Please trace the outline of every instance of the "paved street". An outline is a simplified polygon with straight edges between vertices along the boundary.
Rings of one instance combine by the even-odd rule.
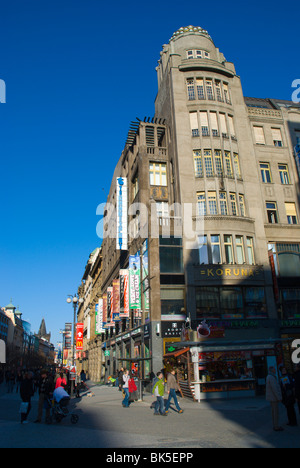
[[[121,406],[121,393],[115,388],[90,384],[95,396],[89,397],[84,393],[80,399],[72,399],[72,406],[79,417],[78,425],[72,425],[69,416],[59,424],[34,424],[37,414],[37,394],[33,399],[28,425],[20,425],[19,414],[20,399],[18,394],[6,394],[4,386],[0,386],[0,448],[65,448],[161,448],[178,449],[201,448],[300,448],[300,427],[290,427],[286,425],[286,415],[285,408],[281,407],[280,421],[284,428],[284,432],[273,432],[269,404],[262,398],[196,403],[183,399],[179,399],[181,405],[184,410],[184,414],[179,414],[171,409],[167,417],[154,416],[150,405],[154,400],[150,394],[146,394],[143,401],[133,403],[128,409]]]

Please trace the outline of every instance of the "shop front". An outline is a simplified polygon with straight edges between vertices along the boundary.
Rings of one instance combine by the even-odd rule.
[[[279,348],[273,340],[268,341],[257,341],[233,342],[225,342],[221,344],[216,342],[187,342],[173,344],[178,349],[173,353],[169,353],[164,356],[165,369],[173,367],[177,368],[177,379],[183,395],[196,401],[211,399],[227,399],[245,397],[251,397],[264,394],[269,366],[277,366],[281,359],[278,354]]]

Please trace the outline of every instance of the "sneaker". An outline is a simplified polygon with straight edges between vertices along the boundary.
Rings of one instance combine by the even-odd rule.
[[[183,410],[181,409],[177,412],[181,414],[182,412],[183,414]]]
[[[165,413],[167,414],[169,411],[170,410],[166,410]]]
[[[163,416],[167,416],[167,412],[163,413],[160,414]]]

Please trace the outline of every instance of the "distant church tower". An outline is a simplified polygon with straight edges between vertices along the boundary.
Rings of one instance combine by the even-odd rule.
[[[36,335],[40,338],[43,338],[48,341],[50,342],[51,337],[51,333],[47,334],[46,330],[46,326],[44,318],[43,318],[41,322],[41,323],[38,334]]]

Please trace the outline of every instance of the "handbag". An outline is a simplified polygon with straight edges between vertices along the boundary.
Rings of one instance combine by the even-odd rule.
[[[26,414],[28,410],[29,404],[28,402],[22,402],[20,406],[19,414],[20,413]]]

